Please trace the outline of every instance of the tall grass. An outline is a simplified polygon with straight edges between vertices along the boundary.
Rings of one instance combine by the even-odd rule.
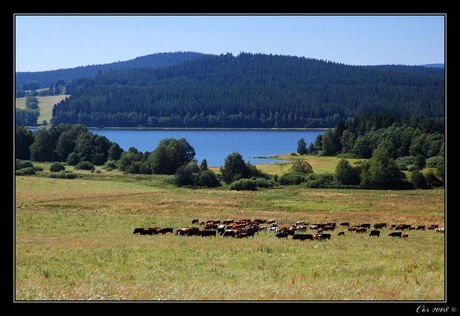
[[[378,222],[420,224],[444,223],[444,193],[443,189],[400,191],[310,189],[293,186],[249,192],[230,191],[227,186],[214,189],[195,189],[178,188],[162,183],[162,176],[146,177],[87,173],[84,177],[71,180],[49,178],[40,176],[16,177],[16,300],[298,300],[444,300],[444,235],[433,231],[410,231],[407,240],[388,237],[389,229],[383,229],[380,239],[345,231],[345,236],[337,236],[338,228],[329,241],[313,241],[279,240],[270,232],[261,232],[253,238],[239,239],[216,237],[184,237],[171,234],[150,236],[132,235],[133,228],[146,226],[177,227],[190,226],[193,218],[205,219],[274,218],[281,224],[291,224],[298,220],[309,222],[349,221],[353,224]]]

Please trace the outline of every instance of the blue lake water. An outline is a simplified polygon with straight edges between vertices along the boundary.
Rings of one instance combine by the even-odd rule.
[[[200,164],[202,159],[206,158],[208,166],[219,167],[223,165],[226,157],[233,152],[238,152],[242,155],[244,160],[254,164],[276,162],[279,160],[267,159],[258,159],[253,157],[267,156],[279,154],[286,154],[297,151],[297,143],[300,138],[304,138],[307,145],[314,142],[319,134],[324,134],[324,131],[271,131],[229,130],[109,130],[89,129],[90,132],[107,137],[110,141],[118,143],[123,150],[127,151],[130,147],[134,147],[143,152],[147,151],[152,152],[163,138],[174,138],[176,139],[185,138],[195,150],[196,154],[195,158]]]

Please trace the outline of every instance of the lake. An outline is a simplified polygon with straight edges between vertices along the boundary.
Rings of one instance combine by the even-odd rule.
[[[176,139],[185,138],[195,150],[196,154],[195,158],[200,164],[202,159],[206,158],[208,166],[219,167],[223,165],[226,157],[233,152],[238,152],[242,155],[244,160],[254,164],[266,163],[280,161],[272,159],[258,159],[253,157],[269,156],[279,154],[285,154],[297,151],[297,143],[300,138],[304,138],[308,148],[310,142],[314,143],[318,135],[326,133],[323,131],[308,131],[256,130],[127,130],[123,129],[117,130],[89,129],[90,132],[107,137],[110,141],[118,143],[123,150],[127,151],[130,147],[134,147],[143,152],[147,151],[152,152],[163,138],[174,138]]]

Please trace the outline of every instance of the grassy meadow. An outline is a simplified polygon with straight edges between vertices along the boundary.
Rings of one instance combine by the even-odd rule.
[[[444,189],[396,191],[390,190],[307,189],[300,186],[286,186],[275,189],[259,189],[255,191],[232,191],[226,186],[210,189],[179,188],[165,183],[163,175],[125,175],[117,171],[94,173],[75,170],[81,176],[73,180],[48,178],[49,163],[35,163],[45,169],[33,176],[16,176],[16,210],[15,214],[16,262],[15,278],[16,300],[444,300],[444,235],[433,231],[409,231],[409,238],[393,238],[386,236],[392,230],[383,228],[380,238],[348,232],[343,237],[336,234],[344,229],[339,226],[326,241],[279,240],[270,232],[261,232],[247,239],[166,235],[141,236],[132,234],[134,227],[156,226],[177,228],[191,226],[191,220],[258,218],[275,219],[281,224],[293,224],[301,219],[309,223],[348,221],[352,224],[386,222],[393,225],[402,223],[444,226]],[[331,169],[331,165],[318,163],[309,160],[315,171]],[[272,165],[270,172],[282,172]]]
[[[53,96],[36,96],[37,100],[39,101],[38,105],[40,109],[40,114],[37,120],[40,125],[45,119],[49,123],[52,117],[52,110],[55,104],[59,103],[60,101],[69,96],[70,95],[55,95]],[[20,98],[16,98],[16,107],[22,109],[26,108],[25,101],[26,103],[26,97],[22,97]]]

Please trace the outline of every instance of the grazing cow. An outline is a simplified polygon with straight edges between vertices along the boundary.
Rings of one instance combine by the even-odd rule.
[[[396,224],[392,224],[390,229],[394,229],[396,226]]]
[[[435,232],[439,232],[444,233],[445,232],[445,228],[439,228],[435,230],[437,231]]]
[[[205,225],[205,222],[203,220],[202,223],[201,221],[199,225]]]
[[[420,225],[416,227],[416,230],[425,230],[425,226],[424,225]]]
[[[234,222],[234,220],[232,219],[228,219],[224,221],[224,224],[228,224],[227,225]]]
[[[408,234],[404,234],[403,233],[402,238],[408,238]]]
[[[370,236],[375,236],[379,237],[380,235],[380,231],[378,230],[372,230],[369,235]]]
[[[313,239],[313,235],[309,234],[296,234],[292,236],[292,239],[296,240],[300,240],[303,241],[308,239],[312,240]]]
[[[271,224],[275,223],[275,220],[273,219],[268,220],[266,222],[267,224]]]
[[[436,224],[434,224],[429,227],[428,228],[429,230],[433,230],[438,228],[438,225]]]
[[[316,240],[321,240],[330,239],[331,235],[329,234],[318,234],[314,235],[313,239]]]
[[[303,225],[296,225],[296,227],[295,227],[297,231],[305,231],[307,230],[307,226]]]
[[[411,227],[411,225],[407,224],[399,224],[401,225],[397,225],[395,228],[395,230],[401,230],[410,229]]]
[[[286,238],[286,239],[288,238],[288,234],[287,233],[279,232],[281,233],[277,233],[274,235],[278,238]]]
[[[225,230],[222,235],[222,237],[235,237],[236,235],[235,231],[233,230]]]
[[[356,233],[363,233],[367,232],[367,231],[366,227],[355,227],[357,228],[353,231]]]
[[[340,232],[339,231],[338,236],[342,236],[340,235],[344,236],[346,234],[344,232]]]
[[[218,224],[206,224],[204,228],[206,230],[216,230],[218,226],[216,225]]]
[[[135,228],[133,232],[133,234],[142,234],[142,233],[144,229],[145,228]]]
[[[371,224],[369,224],[365,223],[367,224],[362,224],[357,227],[367,228],[370,228]]]
[[[335,225],[326,225],[321,229],[325,231],[332,230],[332,231],[335,230]]]
[[[202,230],[204,231],[200,231],[202,237],[212,236],[216,236],[217,232],[218,231],[212,230]]]
[[[173,233],[173,228],[161,228],[157,229],[158,234],[159,233],[164,234],[169,233],[167,232]]]
[[[376,229],[382,228],[385,227],[386,229],[387,225],[386,223],[377,223],[372,226]]]
[[[246,238],[250,235],[248,233],[244,232],[237,232],[236,235],[237,238]]]
[[[402,233],[400,232],[394,232],[392,233],[391,233],[387,236],[396,237],[401,237]]]
[[[341,222],[340,225],[343,226],[349,226],[350,225],[349,222]]]
[[[193,219],[191,223],[191,224],[198,223],[199,223],[199,219]]]

